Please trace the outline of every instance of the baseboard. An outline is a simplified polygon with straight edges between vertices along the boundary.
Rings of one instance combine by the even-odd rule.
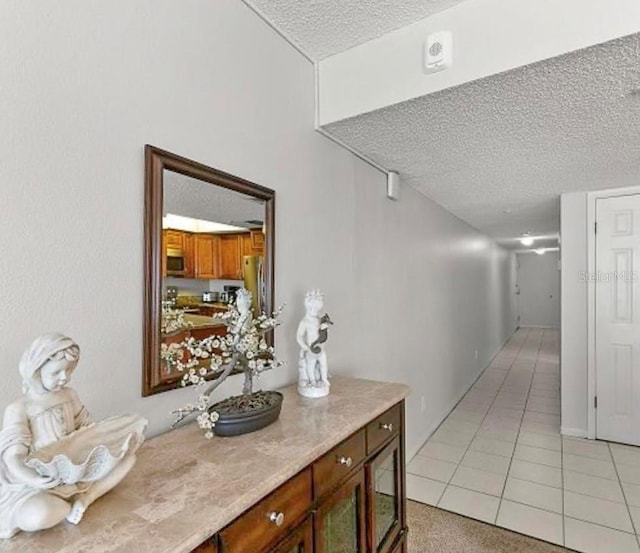
[[[516,332],[518,328],[517,326],[513,333],[507,337],[497,349],[494,354],[483,368],[479,370],[472,382],[455,400],[452,406],[443,410],[435,420],[437,421],[429,427],[424,433],[422,439],[418,441],[419,445],[411,450],[407,450],[405,459],[407,464],[413,459],[426,443],[431,436],[441,425],[469,391],[470,391],[484,372],[491,364],[497,355]]]
[[[522,323],[519,328],[529,328],[544,329],[548,329],[559,330],[559,326],[539,325],[531,325]]]
[[[561,427],[560,431],[561,435],[565,436],[581,438],[587,438],[588,434],[586,430],[582,429],[574,428]]]
[[[463,392],[455,401],[452,406],[444,409],[435,420],[436,422],[429,427],[427,429],[424,433],[422,439],[418,443],[419,445],[412,451],[406,451],[406,460],[407,464],[413,459],[422,448],[431,436],[437,430],[466,394],[473,386],[479,377],[485,369],[482,369],[471,385],[466,389]]]

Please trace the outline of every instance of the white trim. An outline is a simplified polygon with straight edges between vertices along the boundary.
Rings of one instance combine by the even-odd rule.
[[[445,421],[464,397],[471,389],[489,365],[481,370],[468,388],[464,389],[454,402],[452,407],[448,407],[442,410],[440,414],[436,417],[435,421],[427,430],[423,435],[423,439],[422,439],[416,443],[420,444],[411,451],[406,452],[405,459],[407,464],[413,459],[426,443],[433,434]]]
[[[587,278],[587,370],[588,374],[587,387],[587,412],[588,418],[587,437],[592,440],[597,438],[597,415],[593,399],[597,394],[596,367],[595,351],[596,337],[595,281]],[[596,238],[595,234],[596,212],[596,203],[598,199],[640,194],[640,186],[615,188],[587,193],[587,270],[589,274],[594,274],[596,270]]]
[[[557,325],[553,326],[545,325],[534,325],[523,323],[521,322],[519,326],[521,328],[528,328],[545,329],[549,329],[558,330],[560,327]]]
[[[588,432],[583,429],[561,427],[560,431],[561,435],[570,437],[583,438],[588,438]]]

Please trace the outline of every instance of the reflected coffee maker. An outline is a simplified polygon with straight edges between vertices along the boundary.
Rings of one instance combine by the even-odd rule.
[[[240,286],[230,285],[224,285],[223,289],[224,291],[222,295],[223,301],[230,303],[235,302],[237,292],[240,288]]]

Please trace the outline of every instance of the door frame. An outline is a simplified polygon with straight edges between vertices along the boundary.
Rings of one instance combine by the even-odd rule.
[[[596,281],[587,277],[587,405],[587,438],[596,440],[597,428],[597,411],[595,405],[595,398],[597,394],[596,359]],[[587,271],[590,276],[596,273],[596,236],[595,229],[597,200],[616,197],[635,195],[640,195],[640,186],[634,186],[587,192]]]

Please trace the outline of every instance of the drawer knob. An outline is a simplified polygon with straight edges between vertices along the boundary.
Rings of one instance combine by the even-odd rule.
[[[284,522],[285,517],[284,513],[280,512],[271,512],[269,516],[269,520],[277,526],[280,527]]]
[[[380,426],[381,429],[388,430],[389,432],[393,432],[393,424],[391,423],[387,424],[381,423]]]
[[[349,468],[352,466],[353,461],[351,457],[347,457],[341,456],[340,458],[339,456],[338,462],[339,464],[344,465]]]

